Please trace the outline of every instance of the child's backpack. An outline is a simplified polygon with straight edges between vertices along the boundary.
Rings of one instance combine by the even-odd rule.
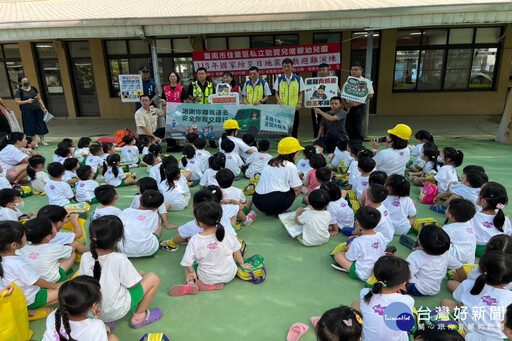
[[[33,195],[33,193],[31,187],[27,186],[23,186],[18,184],[14,184],[12,188],[20,192],[22,198],[28,197]]]
[[[251,282],[255,284],[259,284],[265,281],[266,277],[266,269],[264,263],[264,258],[261,256],[256,254],[245,260],[244,262],[252,265],[252,269],[246,269],[238,265],[237,276],[242,280]]]
[[[433,201],[436,196],[437,196],[438,192],[438,190],[437,186],[438,185],[425,183],[419,194],[419,200],[424,204],[430,204],[430,205],[434,203]]]
[[[424,226],[430,225],[434,225],[440,227],[442,227],[441,226],[437,220],[433,218],[422,218],[420,219],[416,219],[414,223],[412,228],[415,233],[419,234],[421,230]]]
[[[126,128],[122,130],[118,130],[114,132],[115,140],[116,138],[116,143],[118,147],[122,147],[126,144],[123,142],[123,138],[128,135],[136,137],[135,136],[134,134],[130,129]]]

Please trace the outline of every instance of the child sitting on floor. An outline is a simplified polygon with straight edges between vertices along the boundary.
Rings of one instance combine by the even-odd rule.
[[[208,164],[208,160],[211,156],[210,152],[204,149],[206,145],[206,141],[204,138],[198,137],[193,142],[193,146],[196,150],[196,158],[198,161],[202,172],[205,172],[207,168],[208,170],[209,165]]]
[[[159,191],[158,186],[156,182],[153,178],[145,177],[138,180],[137,183],[138,193],[134,197],[130,206],[132,208],[138,209],[140,206],[140,200],[141,196],[145,191],[150,190],[154,190]],[[161,219],[163,225],[168,229],[175,229],[178,227],[170,224],[167,217],[167,210],[164,202],[159,207],[157,211]]]
[[[90,221],[99,218],[103,216],[110,215],[118,216],[121,214],[122,210],[114,206],[119,197],[114,186],[105,184],[94,189],[94,195],[97,200],[100,204],[96,209]]]
[[[438,193],[439,195],[447,191],[450,183],[458,180],[457,174],[455,168],[462,164],[464,155],[461,151],[451,147],[445,147],[440,154],[443,160],[444,164],[433,178],[428,180],[437,183]]]
[[[209,167],[210,168],[206,169],[200,182],[200,188],[203,188],[212,185],[218,186],[218,183],[216,179],[216,173],[221,169],[225,167],[226,159],[225,155],[222,153],[216,153],[208,159]]]
[[[128,177],[120,165],[121,161],[119,154],[113,154],[107,158],[107,167],[104,169],[103,174],[105,178],[105,182],[116,187],[122,187],[136,184],[136,180],[131,177]]]
[[[29,164],[26,169],[28,175],[30,179],[30,183],[31,183],[34,194],[40,194],[45,192],[45,185],[50,179],[49,175],[42,170],[45,168],[45,158],[40,155],[35,155],[30,157],[28,161]]]
[[[225,163],[225,167],[231,170],[235,176],[238,181],[239,176],[241,172],[241,168],[244,163],[240,156],[238,152],[234,151],[235,147],[235,143],[226,137],[225,139],[222,139],[221,148],[224,152],[226,160]]]
[[[330,200],[329,192],[319,189],[311,192],[308,197],[309,201],[309,207],[305,209],[301,207],[297,209],[296,216],[296,223],[303,225],[303,231],[302,235],[298,237],[299,242],[305,246],[316,246],[324,244],[329,240],[330,235],[329,230],[329,226],[331,219],[331,214],[326,209],[326,208]]]
[[[423,148],[422,157],[425,165],[420,172],[410,172],[408,175],[412,177],[413,183],[417,186],[423,186],[424,183],[431,180],[433,176],[437,173],[438,169],[438,160],[439,152],[437,147],[428,148],[426,143]]]
[[[344,251],[336,253],[334,256],[336,263],[332,263],[332,267],[340,271],[349,272],[350,278],[365,281],[371,277],[373,268],[376,261],[385,254],[386,244],[384,237],[380,232],[376,232],[375,229],[381,218],[381,214],[377,209],[370,207],[361,207],[356,214],[356,220],[355,225],[362,230],[361,235],[353,240],[350,244],[346,245]]]
[[[240,156],[242,159],[244,163],[246,163],[249,156],[257,152],[258,152],[258,148],[256,145],[256,141],[255,136],[249,133],[247,133],[242,136],[242,141],[247,144],[250,148],[250,149],[244,152],[240,151]],[[249,154],[249,150],[253,150],[250,152]]]
[[[23,200],[20,192],[10,188],[0,190],[0,221],[4,220],[17,221],[24,215],[20,210],[24,205],[24,201]],[[33,212],[27,214],[29,217],[37,215]]]
[[[122,244],[124,233],[123,222],[117,217],[108,215],[101,217],[91,222],[89,231],[91,240],[91,251],[84,254],[81,261],[79,270],[80,274],[92,276],[100,281],[102,296],[102,304],[103,314],[99,317],[102,321],[113,322],[124,317],[130,312],[134,312],[130,322],[131,328],[140,328],[157,321],[162,318],[162,312],[158,307],[152,310],[148,309],[158,289],[160,282],[159,277],[153,273],[140,274],[124,254],[115,251],[117,245]]]
[[[123,137],[124,146],[121,148],[122,158],[122,162],[128,164],[130,168],[136,168],[140,162],[139,154],[139,150],[136,145],[136,138],[130,135],[127,135]]]
[[[330,201],[329,205],[327,206],[327,210],[331,215],[331,220],[329,224],[329,230],[331,237],[338,235],[338,230],[344,227],[354,227],[354,213],[348,204],[348,202],[342,196],[342,192],[337,184],[331,181],[325,183],[320,186],[320,189],[326,190],[329,193]]]
[[[79,180],[77,176],[76,171],[80,166],[78,159],[74,158],[69,158],[64,161],[63,165],[65,170],[65,174],[62,178],[62,180],[66,182],[70,185],[74,185]]]
[[[311,170],[307,173],[305,178],[303,181],[303,185],[302,192],[307,195],[321,185],[317,180],[316,175],[316,170],[327,165],[325,157],[321,154],[313,154],[309,159],[309,163]]]
[[[69,146],[60,146],[55,150],[52,162],[58,162],[62,164],[63,164],[66,159],[72,157],[72,154],[70,150]]]
[[[451,201],[446,213],[450,223],[444,226],[443,229],[448,235],[450,237],[451,245],[449,250],[452,257],[453,257],[463,264],[473,264],[475,261],[476,237],[470,222],[476,212],[474,207],[470,201],[463,199],[455,199]]]
[[[91,167],[86,165],[87,166],[82,166],[77,170],[77,174],[80,181],[77,182],[75,186],[75,194],[77,202],[86,202],[90,204],[95,204],[99,203],[95,196],[94,190],[100,185],[97,181],[93,180],[94,175]]]
[[[253,211],[251,211],[252,204],[252,200],[246,198],[242,190],[233,186],[234,179],[234,175],[229,169],[225,168],[216,173],[216,178],[222,191],[222,200],[233,200],[243,205],[243,212],[247,215],[248,219],[244,222],[245,227],[249,225],[253,222],[252,215],[255,219],[256,213]],[[251,213],[251,216],[248,214]]]
[[[423,156],[422,152],[425,144],[430,142],[433,143],[434,139],[432,135],[427,131],[425,130],[419,130],[415,135],[416,140],[417,138],[418,144],[412,149],[411,155],[414,159],[408,169],[412,172],[419,172],[425,167],[426,163],[422,156]]]
[[[147,167],[148,174],[150,173],[152,168],[159,165],[161,163],[161,159],[154,154],[153,153],[149,153],[143,156],[141,164],[144,163]]]
[[[192,182],[192,187],[198,185],[202,177],[202,173],[201,168],[199,161],[195,157],[195,150],[193,146],[185,146],[183,150],[183,156],[180,162],[179,167],[181,169],[190,171],[191,173],[190,179],[187,179]]]
[[[50,180],[48,180],[45,186],[45,191],[48,197],[50,205],[56,205],[63,206],[71,202],[69,200],[74,198],[74,196],[70,185],[62,180],[62,178],[65,172],[64,166],[58,162],[53,162],[48,165],[47,169],[49,174],[53,178]]]
[[[352,189],[355,193],[357,199],[360,199],[364,190],[369,187],[369,177],[371,173],[375,167],[375,161],[371,158],[365,157],[358,160],[358,170],[360,175],[355,177],[352,181],[351,186],[352,184]]]
[[[174,166],[168,166],[165,171],[165,175],[166,179],[159,184],[158,187],[164,198],[165,208],[166,206],[167,211],[180,211],[184,210],[188,206],[188,202],[183,194],[179,191],[177,183],[183,175],[181,173],[178,167]]]
[[[312,146],[305,146],[303,152],[303,154],[304,158],[297,161],[297,170],[301,179],[305,178],[304,177],[312,168],[310,165],[310,157],[315,154],[316,154],[316,149]]]
[[[92,139],[89,137],[83,137],[79,139],[77,146],[78,147],[75,151],[75,156],[79,161],[81,165],[85,165],[85,161],[86,159],[90,154],[90,148],[92,145]]]
[[[373,171],[370,175],[368,180],[369,182],[369,186],[373,185],[371,184],[376,184],[385,185],[387,179],[387,175],[385,172],[381,171]],[[370,205],[370,201],[367,195],[368,190],[368,186],[362,193],[361,198],[360,196],[359,202],[361,206],[368,206]]]
[[[246,165],[247,167],[244,173],[246,178],[252,178],[257,173],[261,174],[264,166],[272,159],[272,155],[268,154],[268,150],[270,149],[270,143],[267,139],[263,139],[258,142],[258,151],[250,155],[246,160]]]
[[[101,146],[96,144],[95,145],[91,145],[89,149],[91,154],[91,155],[86,158],[85,165],[89,165],[92,169],[94,174],[94,178],[95,180],[98,175],[103,173],[105,167],[103,157],[102,159],[103,154],[103,150]]]
[[[103,155],[102,157],[104,161],[111,155],[116,153],[116,149],[113,143],[108,142],[104,142],[101,144],[103,151]]]
[[[226,233],[224,226],[220,223],[223,212],[220,204],[210,201],[200,203],[194,207],[194,216],[198,225],[203,231],[191,237],[182,260],[180,264],[185,267],[185,272],[186,284],[174,286],[170,290],[170,296],[178,296],[186,294],[195,294],[200,290],[218,290],[223,288],[225,283],[230,282],[235,276],[237,272],[237,263],[244,268],[250,269],[251,265],[245,264],[240,251],[241,245],[239,241],[234,234]],[[197,264],[197,273],[192,265]]]
[[[333,171],[338,170],[338,167],[342,166],[347,168],[352,160],[350,153],[347,149],[349,140],[346,136],[341,136],[338,140],[333,154],[329,154],[328,158],[333,168],[332,169]]]
[[[409,197],[410,193],[410,184],[404,176],[396,174],[393,174],[386,179],[386,187],[390,193],[383,203],[383,204],[388,210],[390,215],[389,216],[394,228],[394,235],[404,235],[408,233],[414,222],[417,211],[416,210],[416,203]]]

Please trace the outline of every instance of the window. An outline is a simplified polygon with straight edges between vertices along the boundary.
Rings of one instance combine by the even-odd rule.
[[[292,46],[299,45],[298,34],[284,34],[280,35],[274,35],[252,36],[250,38],[250,48],[261,48],[279,46]]]
[[[482,89],[493,90],[495,85],[495,69],[500,46],[501,27],[486,27],[481,28],[426,29],[422,30],[398,30],[397,35],[394,80],[394,91],[441,91]]]
[[[21,55],[17,44],[4,44],[0,46],[0,97],[5,98],[14,98],[14,94],[18,86],[18,77],[24,74],[23,68],[21,60]]]

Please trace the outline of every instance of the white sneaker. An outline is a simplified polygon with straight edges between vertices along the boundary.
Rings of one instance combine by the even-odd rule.
[[[128,166],[130,167],[128,168],[137,168],[140,166],[137,164],[133,164]]]
[[[255,221],[256,217],[256,213],[253,209],[251,212],[247,214],[247,218],[245,222],[243,222],[244,227],[245,226],[248,226],[252,224]]]
[[[43,140],[44,141],[40,141],[40,144],[43,146],[49,146],[49,142],[48,144],[47,142]]]

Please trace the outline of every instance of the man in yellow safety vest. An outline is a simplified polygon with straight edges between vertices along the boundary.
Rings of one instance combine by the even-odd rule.
[[[215,88],[212,82],[207,79],[207,71],[204,67],[197,68],[197,80],[191,83],[188,88],[187,94],[190,101],[197,104],[208,104],[209,102],[208,100],[209,96],[215,93]]]
[[[302,107],[305,87],[303,79],[300,76],[293,74],[293,61],[289,58],[285,58],[282,62],[283,72],[284,74],[277,78],[274,84],[274,87],[277,104],[292,106],[296,108],[294,117],[294,121],[292,131],[292,136],[297,137],[299,121],[299,111]]]
[[[249,80],[245,83],[241,94],[243,97],[243,104],[250,104],[257,105],[266,103],[269,98],[272,94],[269,86],[267,82],[259,78],[259,69],[255,66],[251,66],[249,69]]]

